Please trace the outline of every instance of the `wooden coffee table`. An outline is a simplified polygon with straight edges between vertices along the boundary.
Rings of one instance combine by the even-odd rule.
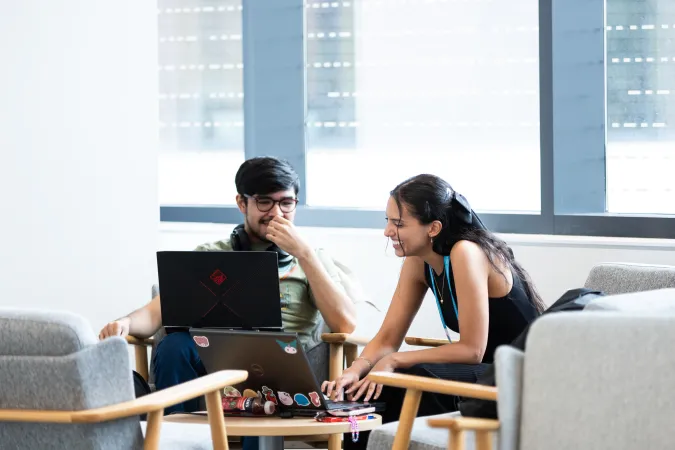
[[[260,436],[259,450],[284,450],[284,437],[299,436],[330,435],[329,444],[329,450],[333,447],[339,448],[341,434],[351,432],[350,422],[323,423],[306,417],[286,419],[275,417],[225,417],[226,432],[228,436]],[[208,424],[208,418],[206,414],[172,414],[164,417],[164,422],[183,423]],[[374,414],[372,419],[358,421],[360,431],[369,431],[381,425],[381,416]]]

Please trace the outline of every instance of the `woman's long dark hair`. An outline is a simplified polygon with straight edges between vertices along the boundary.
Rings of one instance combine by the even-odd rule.
[[[544,310],[545,306],[529,275],[515,259],[512,251],[505,242],[488,230],[477,225],[475,221],[471,225],[458,218],[458,211],[454,211],[452,199],[455,195],[451,185],[436,175],[422,174],[404,181],[394,188],[390,193],[396,202],[400,213],[404,204],[410,214],[422,223],[426,225],[438,220],[442,225],[442,230],[433,240],[433,251],[444,256],[449,255],[454,244],[461,240],[471,241],[479,245],[486,255],[492,268],[505,276],[495,262],[497,259],[505,263],[522,282],[528,298],[535,308],[540,312]]]

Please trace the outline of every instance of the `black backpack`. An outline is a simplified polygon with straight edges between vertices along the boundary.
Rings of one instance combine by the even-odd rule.
[[[582,288],[569,290],[554,303],[542,313],[542,315],[562,311],[578,311],[583,310],[588,303],[592,300],[599,297],[605,296],[604,292]],[[498,419],[496,401],[483,400],[471,398],[461,398],[459,402],[459,410],[463,416],[493,419]],[[496,386],[494,365],[492,365],[477,379],[477,384],[492,386]],[[511,342],[510,346],[518,349],[524,351],[528,333],[533,321],[526,327],[520,335]]]

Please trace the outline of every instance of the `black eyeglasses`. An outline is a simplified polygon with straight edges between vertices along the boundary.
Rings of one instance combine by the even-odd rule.
[[[244,197],[254,200],[259,211],[262,212],[268,212],[273,208],[275,204],[279,204],[280,210],[285,213],[289,213],[294,211],[298,203],[298,199],[290,197],[284,198],[280,200],[275,200],[271,198],[267,197],[259,197],[247,195],[245,193]]]

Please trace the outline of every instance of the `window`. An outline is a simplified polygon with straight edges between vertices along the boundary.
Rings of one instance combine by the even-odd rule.
[[[159,54],[159,126],[160,146],[159,169],[159,197],[161,205],[203,205],[233,203],[236,192],[233,181],[236,170],[244,160],[243,131],[243,103],[241,3],[232,1],[206,2],[199,0],[158,0]]]
[[[675,3],[670,0],[606,0],[607,23],[606,32],[607,96],[607,140],[606,151],[607,193],[607,210],[614,213],[675,214],[675,102]]]
[[[389,190],[408,177],[425,172],[442,176],[467,197],[475,209],[518,212],[540,212],[540,179],[538,1],[534,0],[493,1],[423,0],[359,0],[335,2],[307,2],[307,156],[307,203],[312,206],[345,207],[384,209]]]
[[[675,130],[675,3],[670,0],[512,0],[243,0],[243,5],[212,0],[159,0],[162,153],[160,163],[161,220],[230,223],[240,220],[240,213],[234,205],[221,205],[234,199],[233,174],[246,156],[271,155],[290,160],[301,179],[298,225],[340,227],[379,227],[389,191],[406,178],[426,171],[443,177],[469,199],[488,227],[497,232],[629,237],[675,238]]]

